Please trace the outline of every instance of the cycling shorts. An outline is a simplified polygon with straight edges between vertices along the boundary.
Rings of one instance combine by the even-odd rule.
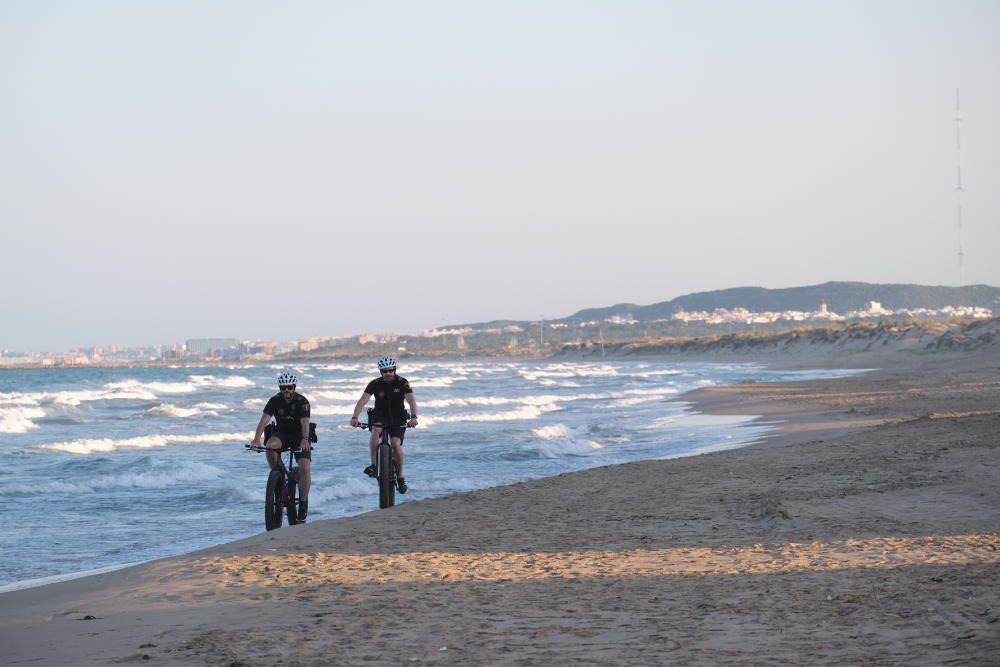
[[[301,434],[297,433],[287,433],[276,430],[271,432],[271,437],[277,437],[282,443],[281,452],[287,451],[294,446],[296,447],[300,444],[301,438]],[[311,451],[300,451],[293,452],[296,462],[302,459],[311,460]]]

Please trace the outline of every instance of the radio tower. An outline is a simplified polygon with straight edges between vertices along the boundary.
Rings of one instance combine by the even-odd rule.
[[[956,186],[957,220],[958,250],[957,256],[958,262],[958,286],[962,285],[963,264],[964,256],[962,241],[962,191],[961,146],[961,125],[962,123],[960,109],[959,89],[956,89],[956,114],[955,118],[956,136],[956,151],[957,179]]]

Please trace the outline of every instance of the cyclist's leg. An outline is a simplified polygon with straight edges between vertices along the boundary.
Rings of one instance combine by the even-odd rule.
[[[284,445],[284,444],[276,430],[265,444],[267,461],[271,469],[278,467],[280,457],[280,453]]]
[[[296,459],[299,470],[298,476],[299,486],[299,497],[303,502],[307,502],[311,483],[311,452],[307,453],[304,452],[296,456]]]
[[[372,425],[370,441],[370,457],[371,463],[374,467],[376,465],[377,447],[379,439],[380,438],[383,426],[380,422]]]
[[[298,469],[298,498],[299,502],[297,518],[300,523],[305,522],[308,512],[308,497],[311,484],[311,461],[312,451],[307,452],[302,451],[295,453],[295,457]]]
[[[391,440],[396,466],[397,477],[401,478],[404,477],[403,472],[403,455],[402,438],[398,437],[392,437]]]

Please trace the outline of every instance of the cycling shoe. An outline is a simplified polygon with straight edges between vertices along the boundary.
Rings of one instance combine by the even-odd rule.
[[[299,505],[297,515],[297,520],[299,523],[303,523],[306,521],[308,510],[308,503],[303,501],[299,501]]]
[[[373,478],[376,477],[376,469],[375,465],[370,465],[363,470],[363,473],[368,476]]]
[[[400,477],[396,479],[398,492],[401,494],[405,494],[408,488],[404,478]]]

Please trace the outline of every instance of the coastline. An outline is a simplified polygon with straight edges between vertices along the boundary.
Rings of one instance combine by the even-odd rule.
[[[677,398],[708,414],[752,414],[781,424],[761,442],[735,450],[601,468],[407,504],[388,510],[292,528],[126,569],[0,595],[0,663],[27,660],[97,664],[148,657],[158,664],[314,662],[362,663],[390,655],[409,662],[662,664],[666,662],[931,662],[983,660],[1000,649],[999,454],[993,438],[1000,423],[1000,356],[990,349],[975,354],[896,358],[894,367],[838,379],[782,383],[751,383],[698,390]],[[264,634],[291,639],[265,642]]]

